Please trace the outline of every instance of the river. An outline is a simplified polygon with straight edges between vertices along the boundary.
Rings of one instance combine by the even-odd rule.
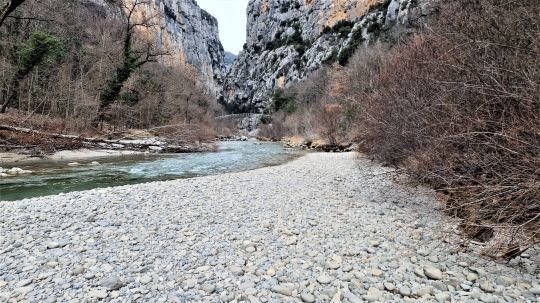
[[[0,179],[0,200],[13,200],[71,192],[103,187],[107,187],[156,181],[160,181],[249,170],[284,163],[300,156],[302,152],[285,149],[281,144],[268,142],[246,141],[242,142],[233,141],[229,142],[219,142],[219,151],[210,153],[174,154],[149,154],[87,159],[83,161],[78,159],[80,166],[73,167],[67,166],[68,162],[47,160],[30,162],[15,166],[35,172],[29,175],[14,176]],[[92,165],[95,160],[100,163]]]

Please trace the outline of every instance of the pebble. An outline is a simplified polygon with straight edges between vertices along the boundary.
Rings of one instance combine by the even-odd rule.
[[[312,294],[303,292],[303,293],[300,294],[300,297],[302,301],[307,303],[311,303],[315,302],[316,299],[314,295]]]
[[[317,281],[322,284],[327,284],[331,283],[334,279],[331,276],[324,274],[317,277]]]
[[[85,269],[83,266],[77,265],[73,267],[72,272],[73,275],[79,275],[84,273]]]
[[[47,249],[54,249],[59,247],[61,245],[57,242],[51,241],[52,242],[48,242],[47,245]]]
[[[118,275],[113,274],[104,279],[100,282],[100,286],[101,286],[108,290],[116,290],[121,288],[124,284],[123,282]]]
[[[379,277],[383,276],[384,272],[379,269],[372,269],[371,274],[375,277]]]
[[[353,270],[353,266],[349,264],[346,264],[342,266],[342,271],[345,272],[349,272]]]
[[[201,287],[202,290],[209,294],[215,293],[214,292],[216,288],[215,285],[211,284],[203,284]]]
[[[442,273],[438,268],[432,267],[424,267],[424,274],[429,278],[435,280],[440,280],[443,278],[443,274]]]
[[[479,298],[480,301],[487,303],[494,303],[498,302],[498,301],[497,297],[489,294],[482,294]]]
[[[140,277],[139,282],[142,284],[147,284],[151,282],[152,281],[152,277],[147,275],[144,275]]]
[[[234,275],[240,276],[244,274],[244,271],[241,267],[237,266],[231,266],[229,269],[231,273],[236,274]]]
[[[108,295],[108,291],[107,293],[106,289],[101,288],[97,288],[89,291],[88,294],[89,297],[99,299],[103,299],[107,297]]]
[[[290,288],[282,285],[273,285],[271,288],[271,289],[273,292],[281,294],[287,296],[292,296],[293,292],[294,291]]]
[[[374,302],[379,301],[380,298],[382,294],[381,293],[377,288],[371,287],[368,290],[367,294],[362,296],[363,299],[369,302]]]
[[[438,293],[435,295],[435,299],[439,302],[450,302],[451,298],[450,293],[446,292],[440,292],[442,293]]]
[[[16,287],[24,287],[30,285],[32,283],[32,279],[26,279],[19,281],[16,285]]]
[[[391,292],[395,290],[396,288],[394,284],[388,282],[384,282],[384,284],[383,284],[385,289]]]
[[[514,279],[510,278],[511,277],[502,276],[498,276],[496,279],[496,283],[503,286],[508,287],[514,284]]]
[[[266,274],[271,277],[275,276],[276,272],[273,268],[271,268],[267,270]]]
[[[469,273],[468,275],[467,273],[466,279],[469,281],[473,282],[477,280],[479,278],[478,275],[477,275],[473,273]]]
[[[411,290],[410,288],[406,286],[403,286],[399,288],[399,293],[403,296],[410,296],[411,294]]]

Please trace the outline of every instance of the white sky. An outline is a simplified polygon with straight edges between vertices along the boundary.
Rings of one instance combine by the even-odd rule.
[[[207,11],[212,15],[218,19],[220,36],[220,39],[226,51],[228,51],[237,54],[241,51],[246,39],[246,25],[247,19],[246,15],[247,5],[249,0],[196,0],[200,7]]]

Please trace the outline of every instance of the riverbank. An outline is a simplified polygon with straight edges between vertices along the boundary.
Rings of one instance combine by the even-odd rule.
[[[321,152],[348,152],[357,151],[358,147],[357,145],[350,142],[331,143],[327,140],[323,139],[309,139],[305,137],[301,136],[294,136],[290,137],[280,137],[276,138],[258,137],[257,140],[264,141],[279,142],[286,147],[301,150],[309,150]]]
[[[478,257],[475,247],[463,247],[455,223],[441,212],[433,192],[422,188],[413,188],[395,183],[394,172],[353,153],[313,153],[283,165],[236,173],[86,191],[0,204],[0,278],[0,299],[36,302],[93,301],[100,299],[105,301],[178,302],[228,302],[232,300],[258,302],[319,302],[403,301],[534,302],[540,293],[537,251],[530,251],[507,265]]]
[[[131,155],[141,153],[192,153],[217,151],[215,140],[209,134],[184,137],[176,133],[172,135],[167,132],[179,126],[174,125],[160,127],[150,130],[131,129],[116,133],[85,135],[74,135],[49,132],[7,125],[0,125],[0,164],[9,164],[23,162],[36,161],[40,159],[51,160],[82,160],[103,157]]]
[[[49,155],[44,155],[40,157],[37,157],[26,154],[16,153],[0,153],[0,164],[14,165],[18,163],[27,163],[35,161],[51,160],[62,161],[87,160],[106,157],[126,156],[128,155],[143,154],[143,152],[138,151],[122,150],[78,149],[76,150],[65,150],[56,152]]]

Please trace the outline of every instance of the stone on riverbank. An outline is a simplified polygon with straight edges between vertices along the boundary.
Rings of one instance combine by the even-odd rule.
[[[409,188],[393,181],[393,171],[353,154],[318,154],[314,153],[287,164],[250,171],[197,178],[116,187],[10,202],[1,202],[0,214],[0,301],[57,302],[200,302],[340,302],[344,303],[438,301],[475,302],[482,299],[512,302],[533,302],[539,291],[537,251],[533,248],[528,251],[529,256],[512,266],[481,258],[473,251],[455,251],[460,238],[453,232],[456,224],[434,208],[439,205],[434,193],[422,187]],[[286,239],[296,239],[289,246]]]

